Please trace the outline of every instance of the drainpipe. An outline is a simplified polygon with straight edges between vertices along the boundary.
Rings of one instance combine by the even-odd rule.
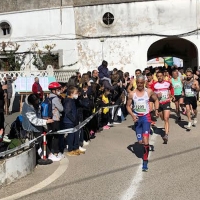
[[[62,0],[60,0],[60,22],[62,26],[62,8],[63,4]]]

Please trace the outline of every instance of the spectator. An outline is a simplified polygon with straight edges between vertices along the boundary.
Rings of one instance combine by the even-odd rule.
[[[112,74],[116,74],[118,70],[117,68],[114,68],[112,72]]]
[[[38,153],[41,158],[43,157],[43,149],[42,151],[43,143],[43,137],[40,137],[44,130],[44,127],[42,126],[45,126],[50,123],[51,123],[55,122],[51,119],[46,120],[41,118],[41,109],[39,101],[39,96],[36,94],[30,94],[23,105],[22,112],[23,119],[22,123],[23,129],[29,132],[33,132],[33,133],[36,138],[39,137],[37,140],[38,142],[38,148],[37,146]],[[53,155],[50,151],[48,147],[47,148],[47,154],[49,159],[53,161],[60,161],[60,158],[57,157]]]
[[[107,67],[108,65],[107,61],[104,60],[100,66],[98,68],[99,72],[99,76],[100,80],[107,80],[110,84],[111,86],[111,80],[109,76],[109,72]]]
[[[109,108],[108,108],[105,107],[111,105],[110,104],[109,100],[110,90],[106,88],[105,90],[104,88],[104,93],[103,91],[101,106],[104,107],[106,108],[103,108],[102,111],[102,125],[104,130],[109,130],[110,128],[108,125],[109,120],[110,122],[109,117]]]
[[[90,80],[91,83],[97,83],[98,85],[99,81],[99,74],[97,70],[93,70],[92,72],[92,76]]]
[[[9,75],[7,78],[7,84],[8,90],[7,88],[8,93],[8,97],[7,95],[8,101],[8,109],[10,115],[12,113],[12,109],[13,103],[15,96],[15,87],[14,82]]]
[[[0,129],[3,129],[4,131],[4,120],[5,122],[4,113],[4,93],[5,85],[2,86],[0,82]]]
[[[38,94],[41,102],[42,100],[43,102],[43,93],[44,95],[43,90],[39,82],[39,78],[37,77],[35,77],[35,82],[32,86],[32,91],[34,94]]]
[[[48,130],[54,132],[59,131],[60,129],[60,120],[61,114],[63,111],[63,107],[61,101],[61,100],[59,97],[61,93],[61,85],[57,82],[53,82],[49,84],[48,88],[50,91],[51,92],[49,96],[52,102],[52,118],[54,122],[50,124],[48,124]],[[59,158],[62,158],[63,156],[61,152],[59,152],[59,135],[57,134],[50,134],[52,135],[48,135],[48,146],[51,152]]]
[[[3,140],[3,129],[0,129],[0,142],[4,141]]]
[[[74,128],[79,122],[77,114],[77,108],[75,102],[75,101],[78,97],[78,90],[77,88],[73,86],[69,86],[68,89],[68,95],[64,102],[64,109],[65,115],[63,119],[63,125],[65,129]],[[67,155],[70,156],[77,156],[84,152],[80,150],[79,149],[79,131],[76,131],[76,132],[68,134],[67,138],[68,146],[68,151]]]

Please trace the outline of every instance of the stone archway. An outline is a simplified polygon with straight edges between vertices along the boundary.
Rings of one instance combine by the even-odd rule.
[[[164,38],[166,39],[162,39],[155,42],[149,47],[147,54],[147,59],[149,60],[158,57],[169,57],[167,56],[177,57],[183,59],[183,65],[185,69],[189,67],[193,68],[194,70],[197,66],[198,68],[198,50],[195,44],[185,39],[179,38]]]

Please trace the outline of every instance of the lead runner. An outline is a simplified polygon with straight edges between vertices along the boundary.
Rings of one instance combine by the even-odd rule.
[[[143,151],[144,149],[143,156],[143,160],[142,171],[148,171],[148,164],[149,144],[149,136],[150,132],[151,120],[149,102],[150,97],[154,100],[155,104],[156,116],[158,116],[159,101],[155,93],[150,89],[145,88],[145,78],[143,75],[139,75],[136,79],[136,83],[137,87],[134,91],[130,92],[129,95],[127,103],[127,110],[132,117],[133,120],[135,124],[136,135],[139,143],[144,145],[143,146]],[[133,108],[132,110],[132,106],[133,104]]]

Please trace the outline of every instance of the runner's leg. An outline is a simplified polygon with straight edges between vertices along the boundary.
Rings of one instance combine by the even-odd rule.
[[[149,139],[150,127],[151,123],[145,120],[142,125],[143,137],[143,144],[144,142],[143,151],[144,151],[143,154],[143,165],[142,170],[144,171],[148,171],[148,163],[149,147]]]

